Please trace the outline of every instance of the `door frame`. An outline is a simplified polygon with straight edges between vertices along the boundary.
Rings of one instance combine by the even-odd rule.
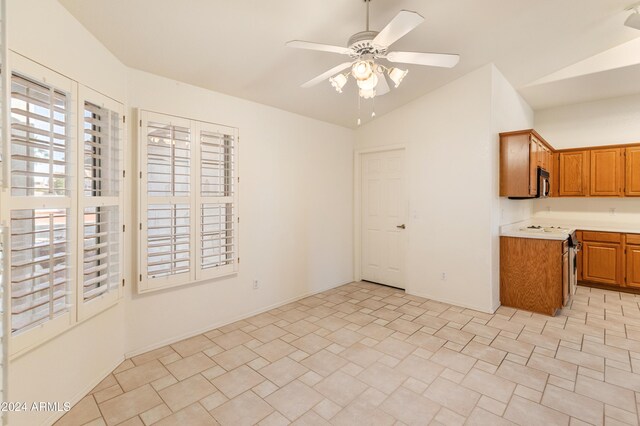
[[[361,164],[363,155],[367,154],[399,150],[403,150],[405,162],[404,166],[405,172],[405,183],[406,189],[404,202],[406,207],[407,222],[409,217],[408,188],[408,176],[406,162],[408,150],[406,144],[396,144],[392,145],[386,145],[373,148],[362,149],[354,151],[354,215],[353,219],[354,227],[354,281],[361,281],[362,275],[362,242],[361,238],[362,214],[362,209],[361,205],[362,199],[362,187],[361,183],[362,179],[362,169]],[[405,277],[404,287],[406,292],[407,287],[406,276],[407,257],[405,253],[404,263]],[[405,240],[407,240],[407,234],[405,231]]]

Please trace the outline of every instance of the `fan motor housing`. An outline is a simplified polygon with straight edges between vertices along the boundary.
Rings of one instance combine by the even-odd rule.
[[[378,35],[378,31],[363,31],[353,35],[349,38],[348,45],[352,52],[351,57],[357,58],[367,54],[377,56],[383,55],[387,52],[387,47],[377,46],[373,45],[372,40]]]

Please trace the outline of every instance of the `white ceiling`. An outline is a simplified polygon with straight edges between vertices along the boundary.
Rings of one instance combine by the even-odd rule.
[[[287,48],[283,44],[291,38],[344,46],[352,33],[364,30],[365,7],[363,0],[181,0],[58,0],[111,51],[128,66],[195,85],[348,127],[354,127],[358,116],[357,97],[352,82],[341,96],[326,83],[304,90],[298,85],[344,61],[340,55]],[[379,31],[401,9],[418,11],[427,21],[392,46],[394,50],[459,53],[462,61],[452,70],[413,66],[400,88],[376,99],[375,108],[378,116],[390,111],[485,64],[493,62],[518,89],[547,75],[639,36],[639,31],[622,26],[629,12],[623,12],[629,0],[371,0],[371,28]],[[363,120],[371,107],[369,100],[363,107]]]

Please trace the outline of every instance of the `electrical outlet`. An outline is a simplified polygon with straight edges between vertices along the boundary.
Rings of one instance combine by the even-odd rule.
[[[255,290],[259,289],[259,284],[258,280],[254,280],[253,283],[253,289]]]
[[[441,275],[441,280],[445,281],[446,279],[446,274],[444,271]]]
[[[616,209],[617,208],[610,208],[609,211],[610,215],[615,215]]]

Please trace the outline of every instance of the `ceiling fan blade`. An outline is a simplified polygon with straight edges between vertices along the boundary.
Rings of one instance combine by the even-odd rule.
[[[325,80],[342,71],[347,68],[352,67],[352,62],[345,62],[333,68],[301,85],[302,88],[308,88],[313,86]]]
[[[374,45],[387,47],[394,43],[423,22],[425,18],[415,12],[405,10],[401,10],[374,39],[372,42]]]
[[[349,55],[353,52],[349,48],[338,46],[329,45],[317,43],[298,40],[293,40],[284,44],[288,47],[320,51],[342,54]]]
[[[456,54],[425,53],[419,52],[404,52],[396,51],[394,52],[390,52],[386,55],[386,59],[391,62],[398,63],[414,64],[439,67],[452,68],[459,62],[460,56]]]
[[[383,72],[377,72],[376,74],[378,78],[378,83],[376,86],[375,90],[376,92],[376,96],[381,96],[389,92],[390,90],[388,83],[385,76]]]

